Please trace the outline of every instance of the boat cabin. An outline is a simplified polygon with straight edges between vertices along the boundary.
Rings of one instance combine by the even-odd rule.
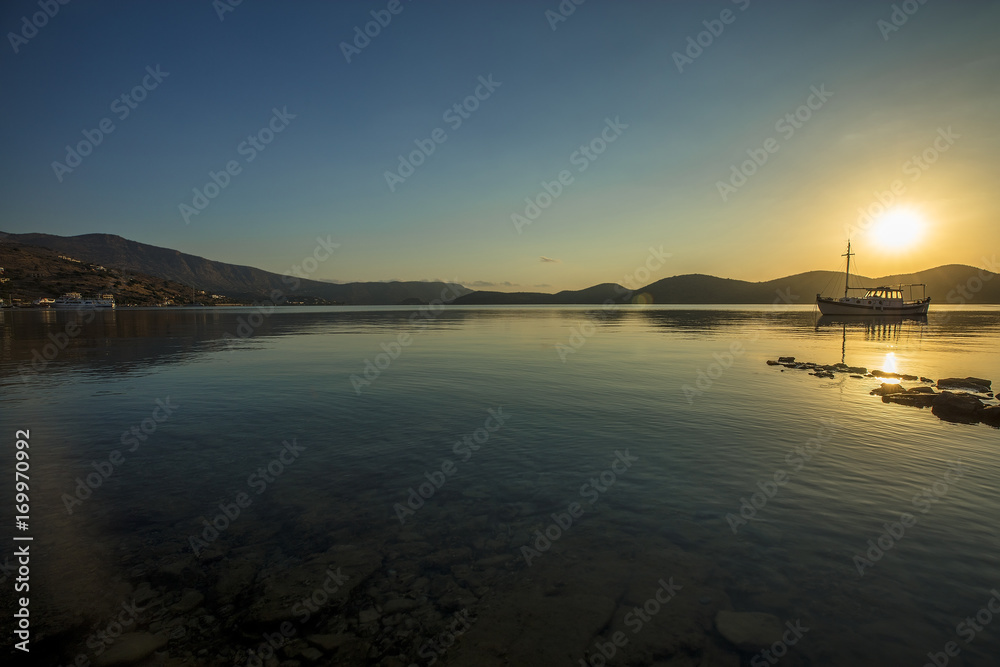
[[[878,287],[873,289],[868,290],[863,298],[868,299],[896,299],[903,300],[903,295],[902,290],[886,287]]]

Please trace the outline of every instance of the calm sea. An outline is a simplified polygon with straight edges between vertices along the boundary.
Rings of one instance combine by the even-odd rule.
[[[1000,382],[1000,307],[937,309],[924,321],[819,320],[811,308],[715,307],[446,308],[438,314],[405,308],[199,309],[120,309],[90,318],[77,312],[25,310],[0,312],[0,393],[6,508],[3,589],[5,625],[14,609],[13,535],[30,535],[32,654],[41,664],[69,664],[81,654],[98,664],[129,652],[195,664],[758,665],[923,665],[934,659],[953,665],[997,665],[1000,648],[1000,587],[1000,431],[987,425],[942,422],[929,411],[885,403],[868,393],[880,381],[841,374],[832,379],[764,363],[779,356],[910,373],[931,378],[977,376]],[[716,628],[719,611],[771,613],[788,629],[764,654],[737,650]],[[12,505],[16,430],[30,430],[30,527],[15,530]]]

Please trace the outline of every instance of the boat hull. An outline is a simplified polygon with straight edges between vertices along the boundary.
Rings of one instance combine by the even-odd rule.
[[[914,302],[895,304],[886,304],[870,303],[863,299],[837,299],[826,297],[817,297],[817,305],[822,315],[836,315],[840,316],[849,315],[876,316],[927,315],[930,303],[930,298]]]

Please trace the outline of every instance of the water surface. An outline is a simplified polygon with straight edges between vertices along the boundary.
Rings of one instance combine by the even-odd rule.
[[[714,307],[658,308],[446,308],[438,314],[405,308],[286,308],[265,316],[252,309],[118,309],[85,322],[73,311],[17,311],[0,313],[2,431],[31,430],[33,612],[38,650],[56,664],[115,648],[96,638],[126,602],[140,599],[147,609],[130,629],[170,635],[159,655],[206,664],[245,664],[267,635],[290,623],[280,656],[325,664],[579,664],[619,630],[629,639],[613,660],[620,664],[751,664],[714,627],[719,610],[766,612],[810,629],[781,659],[787,665],[921,664],[953,640],[962,652],[948,664],[991,665],[1000,653],[1000,625],[987,623],[971,637],[956,626],[983,608],[998,587],[1000,432],[988,426],[944,422],[925,410],[885,404],[867,393],[880,381],[841,374],[831,380],[764,364],[780,355],[940,378],[974,376],[1000,380],[1000,308],[938,309],[923,321],[818,320],[812,308]],[[916,522],[859,572],[858,560],[904,512]],[[634,611],[672,579],[679,591],[638,627]],[[348,579],[334,593],[314,595],[337,567]],[[582,512],[566,530],[551,527],[575,502]]]

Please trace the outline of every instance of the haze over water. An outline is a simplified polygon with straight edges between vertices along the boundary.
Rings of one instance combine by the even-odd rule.
[[[140,309],[101,313],[53,361],[32,374],[31,357],[79,313],[19,310],[0,314],[5,349],[0,367],[3,432],[31,426],[32,474],[44,482],[32,496],[39,654],[64,665],[82,652],[96,658],[94,631],[105,628],[121,605],[138,597],[148,606],[138,626],[175,632],[161,652],[201,664],[234,664],[288,621],[290,654],[328,664],[450,664],[579,664],[618,631],[626,633],[618,664],[749,664],[712,627],[718,610],[765,612],[809,629],[781,660],[784,665],[918,665],[953,640],[962,651],[948,664],[989,665],[1000,652],[1000,631],[994,620],[967,642],[955,627],[985,607],[997,585],[1000,451],[995,427],[944,422],[924,410],[883,403],[867,392],[880,381],[839,374],[834,381],[764,364],[782,355],[925,375],[1000,378],[998,308],[936,309],[925,321],[817,323],[811,307],[618,307],[592,328],[587,324],[599,310],[573,307],[451,308],[412,324],[408,308],[279,309],[244,339],[227,338],[252,309]],[[917,521],[860,574],[855,561],[905,511]],[[76,485],[117,450],[125,460],[83,500],[73,503]],[[348,577],[337,594],[302,618],[331,567]],[[642,624],[630,612],[652,599],[664,581],[680,588]],[[382,351],[398,355],[366,385],[351,384]],[[219,520],[221,508],[244,492],[251,502],[232,521]],[[415,511],[399,511],[422,484],[441,482]],[[741,504],[770,488],[770,498],[741,524]],[[567,529],[550,530],[573,502],[583,510]],[[131,450],[130,430],[146,421],[147,437]],[[226,525],[213,540],[202,519]],[[456,645],[446,648],[442,636],[462,629]],[[334,636],[326,649],[303,637]],[[955,461],[962,475],[940,486]],[[557,536],[544,550],[536,529]],[[768,487],[779,470],[788,475],[782,486]],[[934,503],[914,500],[932,488]],[[392,348],[407,333],[410,344]]]

